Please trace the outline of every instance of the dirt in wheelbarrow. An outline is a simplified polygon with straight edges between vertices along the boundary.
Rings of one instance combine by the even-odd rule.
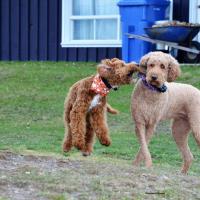
[[[199,27],[200,25],[200,24],[196,23],[181,22],[179,21],[167,21],[165,22],[153,25],[152,27],[159,27],[174,26],[178,26],[193,27]]]
[[[134,168],[130,162],[123,160],[99,157],[92,155],[91,157],[85,158],[78,155],[71,155],[68,157],[31,154],[19,154],[6,151],[0,153],[0,199],[25,200],[33,199],[36,200],[50,199],[54,200],[75,199],[87,200],[106,199],[112,200],[117,199],[191,199],[200,199],[200,180],[199,176],[183,175],[176,171],[178,170],[171,167],[157,166],[151,169],[147,169],[142,167]]]

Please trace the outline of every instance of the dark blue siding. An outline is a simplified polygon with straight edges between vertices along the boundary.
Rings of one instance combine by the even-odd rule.
[[[48,0],[41,0],[43,1],[39,1],[39,33],[39,53],[38,51],[39,56],[38,60],[47,60],[48,58],[48,31],[47,33],[48,27]]]
[[[60,19],[62,4],[61,0],[59,0],[58,3],[58,16],[59,14],[58,21],[58,30],[57,28],[58,34],[58,44],[57,42],[58,48],[58,60],[64,60],[62,61],[68,60],[68,49],[66,48],[62,48],[60,44],[61,42],[61,30],[60,32],[61,28],[61,19]]]
[[[100,60],[107,57],[107,48],[99,48],[97,51],[97,60]]]
[[[1,56],[0,56],[2,60],[10,60],[10,4],[8,0],[2,0],[1,3],[1,34]]]
[[[68,60],[75,61],[77,61],[78,55],[78,49],[76,48],[69,48],[68,51]]]
[[[79,48],[78,55],[78,61],[87,61],[88,59],[88,57],[87,48],[81,48],[80,50]]]
[[[189,20],[189,0],[174,0],[173,3],[174,3],[173,6],[173,19],[175,20],[184,21],[188,22]],[[190,0],[192,1],[194,0]]]
[[[48,55],[50,60],[56,61],[57,59],[57,45],[58,41],[57,34],[57,23],[58,19],[57,5],[57,1],[53,0],[49,0],[48,11],[48,17],[49,15],[48,24]]]
[[[61,16],[62,0],[0,0],[0,60],[20,60],[24,61],[31,60],[39,60],[43,61],[47,60],[54,61],[60,60],[65,61],[98,61],[102,59],[107,58],[117,57],[121,58],[121,48],[62,48],[60,44],[61,42]]]
[[[38,0],[31,0],[30,3],[30,12],[29,31],[29,46],[30,44],[29,50],[30,56],[30,60],[38,60],[38,37],[39,39],[38,30],[38,20],[39,22],[38,15]]]
[[[94,61],[93,59],[94,57],[96,62],[97,60],[97,49],[95,48],[92,48],[88,49],[88,61]],[[115,57],[116,57],[116,56],[115,55]]]
[[[11,15],[10,22],[10,33],[11,38],[10,42],[11,42],[10,48],[11,52],[11,60],[19,60],[19,54],[20,48],[19,50],[20,44],[19,46],[20,36],[20,32],[19,26],[20,22],[19,11],[19,0],[14,0],[16,1],[11,1],[11,8],[10,17]]]
[[[19,53],[20,57],[20,60],[25,61],[25,60],[29,60],[29,1],[25,0],[21,0],[20,5],[20,44],[20,49]]]

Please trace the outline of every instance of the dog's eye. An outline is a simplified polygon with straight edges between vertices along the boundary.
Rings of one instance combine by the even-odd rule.
[[[108,71],[112,71],[112,68],[110,67],[106,67],[107,72]]]
[[[154,67],[154,64],[151,64],[148,66],[153,67]]]
[[[132,71],[128,73],[127,76],[130,77],[133,75],[133,71]]]
[[[160,67],[162,68],[160,69],[165,69],[165,67],[162,63]]]

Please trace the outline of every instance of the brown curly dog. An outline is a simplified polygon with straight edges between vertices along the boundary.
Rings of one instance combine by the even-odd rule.
[[[140,65],[141,69],[145,70],[145,74],[140,74],[140,79],[137,84],[132,96],[132,115],[135,122],[135,131],[140,143],[140,149],[134,161],[134,165],[139,165],[142,160],[144,160],[147,167],[152,166],[152,161],[150,153],[148,149],[148,144],[156,126],[162,120],[173,119],[172,132],[173,137],[183,157],[183,161],[182,173],[187,173],[188,170],[192,162],[193,157],[188,144],[188,136],[191,129],[194,137],[200,147],[200,91],[192,86],[187,84],[175,83],[167,83],[175,80],[180,74],[180,70],[178,62],[170,55],[160,52],[151,52],[141,58]]]
[[[98,65],[97,70],[97,74],[90,77],[88,77],[77,82],[70,88],[69,92],[64,104],[64,113],[65,135],[63,143],[63,151],[68,152],[73,146],[82,151],[82,154],[86,156],[91,154],[93,150],[93,144],[94,132],[102,145],[109,146],[111,142],[108,131],[106,120],[106,110],[114,114],[117,112],[114,110],[106,103],[106,96],[111,89],[116,89],[119,85],[128,84],[132,81],[132,73],[140,71],[139,67],[133,63],[129,63],[127,64],[123,61],[116,58],[110,59],[105,59]]]

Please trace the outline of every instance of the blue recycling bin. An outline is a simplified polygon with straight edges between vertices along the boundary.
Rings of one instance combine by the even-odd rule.
[[[151,43],[136,39],[130,38],[125,34],[127,33],[141,35],[145,34],[144,28],[150,27],[156,22],[154,21],[164,20],[168,20],[169,18],[169,13],[167,13],[167,9],[170,5],[170,1],[168,0],[120,0],[118,3],[120,13],[121,17],[122,31],[122,58],[127,62],[133,61],[138,62],[142,56],[150,51],[152,51],[155,45],[152,45]]]

